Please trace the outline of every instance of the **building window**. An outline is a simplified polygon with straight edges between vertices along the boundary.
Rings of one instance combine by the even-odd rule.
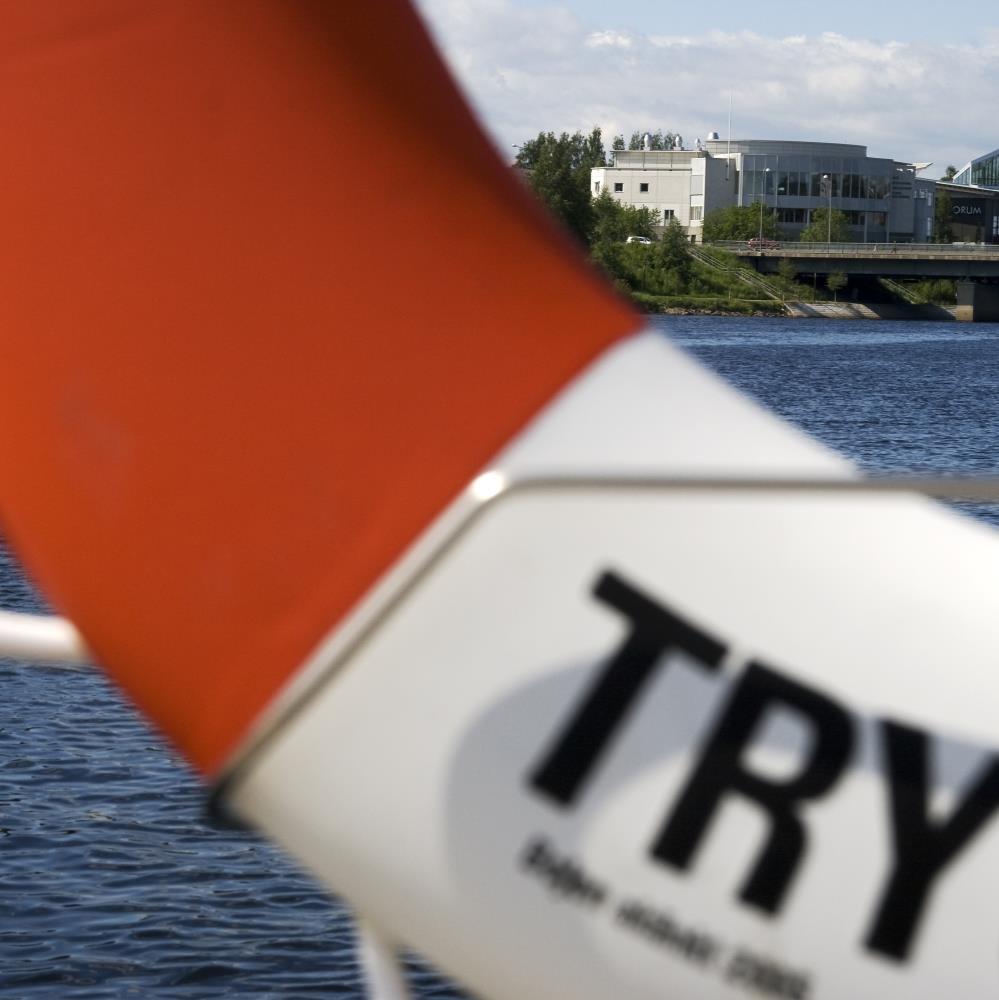
[[[986,186],[999,186],[999,157],[987,156],[972,162],[971,167],[971,183]]]
[[[690,221],[698,221],[702,220],[703,206],[691,206],[690,211]]]
[[[614,190],[617,194],[623,192],[624,188],[623,182],[614,182]]]
[[[594,182],[594,192],[595,194],[599,194],[601,185],[599,181],[595,181],[597,182]]]
[[[778,223],[786,224],[804,224],[806,221],[806,210],[802,208],[795,208],[791,209],[785,208],[779,208],[776,213]]]
[[[649,182],[640,182],[640,192],[644,193],[649,191]]]
[[[663,209],[663,220],[664,224],[667,224],[675,218],[675,211],[672,209]]]

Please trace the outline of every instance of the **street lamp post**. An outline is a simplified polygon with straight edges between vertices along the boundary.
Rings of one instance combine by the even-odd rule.
[[[832,200],[832,182],[831,175],[826,174],[822,177],[826,183],[828,194],[827,227],[827,243],[831,243],[831,222]]]
[[[762,197],[760,201],[759,239],[762,246],[763,234],[763,215],[766,196],[767,176],[771,171],[769,167],[764,170]]]

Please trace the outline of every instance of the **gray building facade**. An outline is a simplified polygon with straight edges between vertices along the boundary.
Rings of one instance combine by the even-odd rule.
[[[856,242],[926,242],[932,232],[935,183],[917,175],[931,164],[915,164],[869,156],[865,145],[773,140],[722,140],[713,136],[695,150],[649,151],[613,151],[610,166],[592,170],[593,194],[606,190],[628,204],[650,208],[661,226],[676,218],[694,239],[700,241],[704,217],[716,208],[759,205],[762,211],[772,213],[783,238],[796,239],[820,207],[843,211]]]

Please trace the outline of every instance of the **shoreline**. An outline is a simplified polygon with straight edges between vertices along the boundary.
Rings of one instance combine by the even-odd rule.
[[[716,306],[673,306],[665,305],[650,308],[647,303],[635,303],[645,312],[652,315],[688,316],[735,316],[804,319],[875,320],[904,321],[908,320],[954,322],[967,321],[959,314],[957,306],[919,305],[887,303],[816,302],[788,301],[771,309],[757,309],[758,303],[753,303],[754,308],[720,308]]]

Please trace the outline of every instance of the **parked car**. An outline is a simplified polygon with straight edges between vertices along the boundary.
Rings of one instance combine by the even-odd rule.
[[[770,249],[779,249],[781,245],[779,241],[767,238],[752,238],[747,241],[747,246],[752,249],[757,249],[761,250]]]
[[[649,238],[642,236],[628,236],[625,243],[636,243],[646,245],[651,245],[653,241]]]

